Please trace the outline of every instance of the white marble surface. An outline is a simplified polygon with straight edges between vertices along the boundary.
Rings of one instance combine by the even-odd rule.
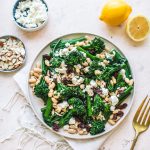
[[[134,135],[134,131],[132,127],[132,119],[137,108],[141,102],[143,97],[149,92],[150,88],[150,79],[149,81],[150,73],[150,58],[150,36],[144,43],[137,44],[128,39],[126,35],[124,30],[124,26],[118,27],[110,27],[106,25],[98,20],[98,16],[101,8],[105,0],[54,0],[46,0],[48,4],[49,10],[49,21],[46,27],[39,31],[32,33],[23,32],[19,29],[15,25],[12,20],[12,10],[15,0],[0,0],[0,36],[5,35],[15,35],[23,40],[26,46],[27,52],[27,62],[32,62],[32,55],[34,55],[50,41],[55,38],[61,35],[70,33],[75,32],[87,32],[97,34],[102,36],[106,38],[111,41],[119,47],[129,59],[132,67],[135,73],[136,85],[136,89],[134,103],[132,108],[127,118],[113,134],[105,143],[102,149],[109,150],[129,150],[128,146],[129,144],[128,140],[132,140]],[[0,107],[2,107],[9,101],[11,97],[18,89],[16,84],[12,77],[15,73],[8,74],[4,73],[0,73]],[[132,15],[137,14],[142,14],[150,17],[150,8],[148,0],[143,1],[137,0],[132,1],[128,0],[132,6],[133,10]],[[22,111],[17,111],[17,107],[14,107],[11,115],[7,115],[8,122],[5,123],[10,125],[10,128],[7,128],[5,124],[0,124],[0,133],[4,134],[8,132],[11,127],[15,129],[16,116]],[[149,150],[150,133],[150,129],[144,133],[140,136],[136,146],[135,150]],[[0,150],[16,150],[17,139],[19,139],[20,133],[15,133],[15,139],[7,141],[4,143],[0,144]],[[31,142],[23,149],[27,150],[32,146]],[[38,149],[46,149],[45,145]],[[126,126],[127,122],[130,122],[130,126]],[[21,101],[17,101],[18,105],[22,102]]]

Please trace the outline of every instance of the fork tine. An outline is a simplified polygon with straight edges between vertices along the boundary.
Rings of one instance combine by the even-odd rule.
[[[149,124],[150,120],[150,107],[149,107],[146,112],[146,113],[142,122],[142,124],[145,124],[147,126]],[[147,123],[146,121],[147,119]]]
[[[142,110],[140,110],[139,114],[141,112],[140,116],[138,120],[138,122],[141,122],[145,112],[147,107],[149,103],[149,102],[150,98],[146,103],[142,111],[142,112],[141,111]]]
[[[133,121],[135,121],[136,122],[139,115],[139,113],[141,110],[148,96],[148,94],[144,99],[140,106],[139,107],[134,117]]]

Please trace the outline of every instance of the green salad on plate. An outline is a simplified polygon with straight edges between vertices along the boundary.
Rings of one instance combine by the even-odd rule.
[[[40,64],[38,63],[31,71],[30,76],[29,83],[35,95],[43,100],[45,106],[41,110],[44,122],[54,130],[58,132],[61,127],[65,131],[71,134],[88,135],[86,134],[95,135],[104,132],[106,124],[115,125],[118,120],[124,115],[123,109],[124,109],[128,106],[124,101],[130,94],[132,92],[134,83],[132,77],[131,71],[129,66],[128,61],[117,49],[112,49],[107,47],[106,44],[102,38],[95,36],[94,38],[89,36],[78,37],[80,38],[66,39],[61,39],[53,41],[50,45],[50,50],[48,54],[43,54]]]

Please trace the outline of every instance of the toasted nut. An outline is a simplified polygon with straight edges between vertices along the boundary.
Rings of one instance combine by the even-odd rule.
[[[106,102],[109,102],[110,100],[107,96],[105,99]]]
[[[86,58],[86,61],[89,63],[91,63],[91,59],[90,58]]]
[[[100,86],[101,85],[101,81],[97,80],[96,79],[96,84]]]
[[[130,87],[132,84],[133,86],[134,81],[132,78],[129,82]]]
[[[68,133],[73,134],[77,133],[76,132],[76,130],[74,129],[68,129]]]
[[[114,76],[112,78],[113,83],[116,84],[116,80]]]
[[[12,56],[13,53],[10,51],[5,55],[9,57]]]
[[[48,95],[48,97],[52,97],[53,96],[53,92],[49,92]]]
[[[100,75],[101,73],[101,71],[100,70],[96,70],[94,71],[95,75]]]
[[[59,95],[54,95],[54,98],[57,99],[59,98]]]
[[[113,114],[115,114],[119,112],[120,110],[121,109],[117,109],[113,111]]]
[[[83,85],[82,83],[80,86],[81,89],[84,89],[85,87],[84,83]]]
[[[50,64],[48,60],[45,60],[45,64],[46,66],[50,66]]]
[[[105,54],[99,54],[99,58],[104,59],[105,58]]]
[[[84,133],[84,131],[82,130],[78,130],[78,133],[81,135],[85,134]]]
[[[33,76],[34,71],[32,69],[30,72],[30,76]]]
[[[87,135],[88,133],[89,132],[85,131],[84,130],[83,135]]]
[[[114,119],[113,118],[113,114],[111,115],[110,116],[110,120]]]
[[[115,125],[116,122],[110,119],[108,121],[109,124],[114,125]]]
[[[41,73],[42,71],[42,69],[38,68],[34,68],[34,70],[33,68],[34,72]]]
[[[29,83],[35,83],[36,81],[36,80],[33,76],[29,79]]]
[[[12,61],[13,64],[16,63],[17,59],[16,61],[15,57]]]
[[[51,88],[49,92],[52,92],[54,95],[54,90],[52,89]]]
[[[19,61],[23,62],[24,59],[21,57],[17,58],[19,59]]]
[[[57,105],[57,107],[55,111],[58,113],[60,113],[62,109],[61,107]]]
[[[51,82],[49,77],[47,76],[45,76],[45,80],[47,84],[50,84]]]
[[[79,73],[80,73],[80,69],[78,68],[76,68],[76,72]]]
[[[52,89],[56,88],[55,87],[55,83],[53,81],[50,85],[49,83],[49,88]]]
[[[72,129],[76,129],[76,126],[74,125],[70,125],[69,128]]]
[[[59,102],[53,97],[51,98],[52,102],[57,104]]]
[[[34,87],[36,85],[34,84],[30,84],[30,87]]]
[[[125,78],[125,81],[128,85],[130,81],[128,78]]]
[[[88,66],[88,62],[86,62],[82,63],[83,66],[87,67]]]
[[[109,61],[105,60],[102,62],[106,65],[109,64]]]
[[[33,74],[35,77],[39,78],[40,75],[38,73],[34,72]]]
[[[113,86],[114,84],[112,80],[110,80],[111,85]]]

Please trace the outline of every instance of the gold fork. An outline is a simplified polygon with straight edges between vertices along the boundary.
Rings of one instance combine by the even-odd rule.
[[[139,135],[143,132],[147,130],[150,124],[150,108],[149,104],[150,98],[149,99],[148,94],[144,99],[140,106],[139,107],[134,117],[133,122],[133,126],[135,130],[136,134],[135,133],[135,137],[134,139],[130,150],[133,150]]]

